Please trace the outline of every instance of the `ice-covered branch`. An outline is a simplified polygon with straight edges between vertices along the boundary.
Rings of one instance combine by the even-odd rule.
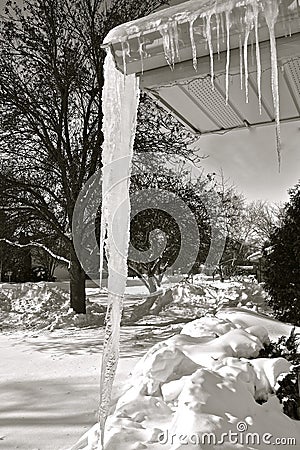
[[[44,250],[51,256],[55,259],[61,261],[70,265],[70,260],[67,259],[62,256],[56,254],[43,244],[36,242],[30,242],[26,244],[19,244],[21,243],[11,241],[5,238],[0,238],[0,242],[4,242],[10,245],[20,248],[35,247],[40,248]]]

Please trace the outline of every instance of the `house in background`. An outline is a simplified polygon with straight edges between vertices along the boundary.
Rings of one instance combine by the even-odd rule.
[[[256,273],[256,278],[259,283],[264,281],[265,259],[263,254],[260,250],[248,256],[248,260],[253,266]]]

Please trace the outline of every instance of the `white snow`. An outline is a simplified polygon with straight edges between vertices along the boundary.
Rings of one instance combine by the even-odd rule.
[[[1,356],[0,373],[0,448],[4,450],[64,450],[78,439],[95,422],[99,396],[99,379],[101,348],[99,330],[68,330],[64,329],[51,332],[17,332],[6,334],[0,333],[0,352]],[[136,358],[129,357],[129,352],[126,357],[121,357],[116,379],[117,390],[113,394],[119,396],[122,390],[123,383],[127,378]]]
[[[269,433],[276,437],[288,437],[300,439],[300,424],[284,415],[278,400],[274,395],[274,387],[281,374],[289,371],[290,363],[282,358],[258,358],[258,353],[264,343],[290,333],[292,326],[243,307],[226,307],[227,300],[237,303],[244,293],[245,301],[254,300],[263,309],[264,294],[260,286],[251,282],[214,282],[201,278],[202,285],[180,285],[174,289],[178,293],[174,303],[176,309],[182,298],[185,303],[197,293],[204,304],[205,294],[218,303],[221,296],[225,306],[214,315],[210,313],[183,326],[181,332],[163,341],[163,329],[149,330],[146,326],[124,327],[121,331],[121,364],[115,387],[115,398],[106,425],[105,450],[160,449],[198,448],[193,444],[180,443],[180,434],[188,434],[192,440],[200,439],[206,433],[214,433],[215,439],[221,439],[222,433],[236,432],[239,423],[246,424],[249,433]],[[2,361],[0,372],[2,387],[2,436],[5,449],[39,450],[65,449],[83,433],[82,437],[72,449],[90,450],[98,446],[99,424],[82,433],[96,421],[95,412],[97,408],[99,388],[99,357],[104,331],[77,323],[65,313],[66,294],[57,287],[50,288],[46,283],[33,284],[2,286],[2,317],[6,318],[6,334],[0,337]],[[106,290],[89,287],[88,292],[91,308],[100,308],[98,302],[105,302]],[[270,448],[267,444],[239,445],[228,442],[211,448]],[[47,324],[60,315],[60,306],[62,314],[60,329],[41,328],[43,320]],[[19,328],[23,320],[26,331],[11,331]],[[148,346],[148,350],[138,362],[135,355],[142,355]],[[193,303],[194,312],[200,306]],[[150,348],[151,342],[158,342]]]
[[[217,317],[224,320],[228,319],[233,323],[240,326],[248,328],[254,326],[260,326],[267,330],[269,338],[272,340],[276,340],[283,335],[288,336],[293,328],[292,325],[286,324],[267,316],[260,314],[258,314],[254,311],[245,310],[241,308],[227,308],[217,313]],[[296,327],[296,332],[300,332],[300,327]]]
[[[240,441],[235,444],[229,440],[230,433],[241,431],[238,427],[245,426],[249,433],[258,433],[261,439],[268,433],[269,439],[282,438],[293,438],[300,442],[300,423],[292,420],[282,413],[282,408],[273,391],[279,375],[289,372],[290,363],[283,358],[258,358],[258,354],[264,343],[269,343],[269,333],[273,337],[289,333],[292,327],[263,315],[237,308],[220,311],[216,316],[206,316],[184,326],[181,333],[154,345],[135,366],[128,384],[128,389],[119,399],[112,414],[108,419],[105,446],[105,450],[124,449],[195,449],[195,442],[182,442],[182,434],[195,440],[204,438],[206,433],[212,433],[216,442],[214,448],[268,449],[270,444],[261,441],[250,445]],[[94,447],[86,446],[86,442],[79,448],[88,450]],[[225,432],[227,434],[222,445],[216,445],[222,441]]]
[[[68,327],[82,328],[103,326],[106,308],[98,303],[89,301],[91,300],[87,299],[86,306],[87,311],[86,315],[82,314],[75,314],[70,305],[69,294],[64,290],[52,284],[42,282],[35,283],[0,285],[0,315],[1,323],[0,328],[4,331],[13,329],[18,330],[24,329],[29,330],[47,330],[51,331]],[[105,296],[105,290],[101,291]]]

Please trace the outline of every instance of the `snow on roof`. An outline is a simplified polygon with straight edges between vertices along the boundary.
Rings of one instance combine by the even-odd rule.
[[[285,17],[289,16],[300,4],[299,0],[289,0],[282,2],[278,0],[190,0],[168,8],[159,11],[139,19],[122,24],[110,31],[106,37],[103,43],[112,43],[126,40],[130,37],[139,35],[152,30],[164,32],[169,25],[189,22],[192,25],[198,18],[209,19],[214,15],[219,15],[223,13],[234,15],[236,17],[230,17],[231,25],[235,19],[241,22],[244,14],[247,10],[247,6],[257,7],[259,11],[264,11],[267,6],[279,8],[279,15]]]

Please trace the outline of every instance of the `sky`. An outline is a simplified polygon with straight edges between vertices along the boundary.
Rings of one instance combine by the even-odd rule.
[[[225,176],[232,184],[236,185],[237,189],[244,194],[247,200],[266,200],[272,202],[286,202],[289,198],[287,191],[296,184],[300,177],[300,121],[281,124],[282,149],[281,154],[281,169],[279,174],[275,137],[275,129],[273,125],[229,132],[223,135],[206,135],[201,137],[197,144],[202,155],[209,155],[202,162],[205,171],[220,173],[221,168]]]

